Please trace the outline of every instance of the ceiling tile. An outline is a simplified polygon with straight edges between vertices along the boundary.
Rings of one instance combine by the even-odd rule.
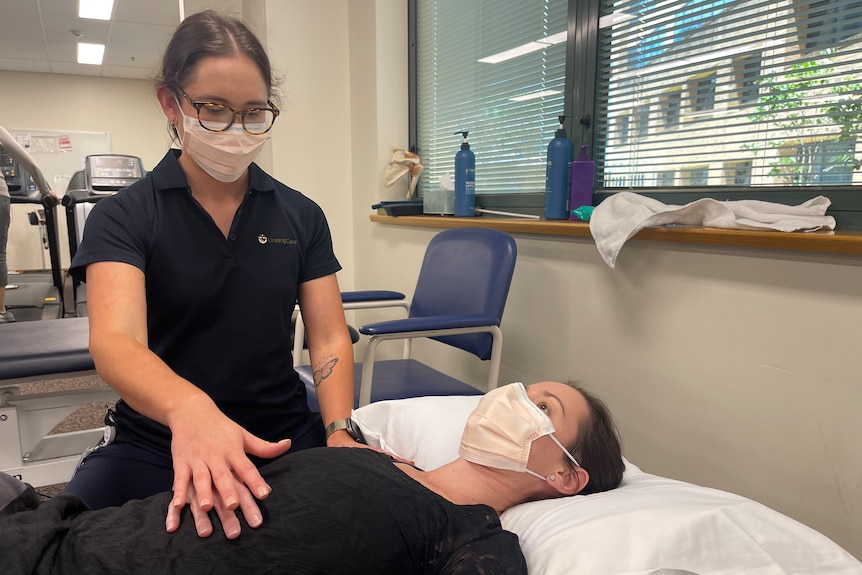
[[[0,36],[0,53],[4,59],[20,59],[38,61],[46,61],[47,57],[44,43],[41,38],[37,39],[27,39],[21,40],[9,38],[5,36]]]
[[[162,54],[151,50],[133,49],[112,45],[106,51],[103,65],[108,66],[122,66],[126,67],[154,69],[160,64]]]
[[[7,39],[22,39],[35,38],[41,41],[43,37],[41,21],[37,12],[21,10],[17,7],[8,9],[2,8],[2,19],[0,19],[0,38]]]
[[[47,14],[42,17],[46,37],[49,42],[66,39],[76,42],[82,42],[106,44],[108,39],[111,26],[111,22],[88,19],[68,18],[56,15]],[[72,34],[72,30],[77,30],[84,35],[79,38]]]
[[[159,52],[166,46],[174,31],[174,27],[152,25],[148,24],[119,22],[114,22],[110,28],[109,44],[135,48],[151,48],[157,45]]]
[[[49,72],[125,78],[142,76],[148,78],[153,75],[164,49],[179,21],[179,0],[115,0],[113,20],[105,21],[77,18],[78,0],[0,0],[0,70]],[[106,44],[104,66],[77,65],[77,45],[78,41]],[[84,35],[78,39],[70,30],[80,30]],[[219,0],[202,0],[216,6]]]
[[[127,22],[167,26],[173,29],[179,24],[179,0],[151,0],[147,1],[135,0],[115,0],[114,20],[118,22]]]
[[[73,17],[77,18],[78,2],[77,0],[40,0],[37,2],[33,2],[33,4],[38,4],[42,14],[51,14],[60,15],[68,17]],[[3,0],[2,4],[8,4],[13,2],[16,0]]]

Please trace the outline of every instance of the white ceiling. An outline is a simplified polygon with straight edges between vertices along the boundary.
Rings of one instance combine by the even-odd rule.
[[[78,0],[0,0],[0,70],[67,74],[137,79],[151,79],[154,75],[164,48],[180,20],[178,0],[115,0],[112,21],[81,19],[77,16]],[[77,64],[77,43],[79,42],[106,44],[103,64],[99,66]],[[83,34],[79,39],[73,30]]]

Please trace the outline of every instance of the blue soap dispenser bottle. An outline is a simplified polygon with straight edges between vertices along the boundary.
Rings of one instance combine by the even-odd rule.
[[[467,140],[468,132],[464,131],[454,132],[455,135],[462,134],[462,140],[460,149],[455,156],[455,197],[454,216],[469,217],[475,216],[475,156]]]
[[[545,200],[544,216],[546,220],[568,220],[570,215],[567,206],[571,181],[571,174],[573,155],[573,144],[568,138],[563,124],[565,116],[560,116],[558,129],[548,146],[547,157]]]

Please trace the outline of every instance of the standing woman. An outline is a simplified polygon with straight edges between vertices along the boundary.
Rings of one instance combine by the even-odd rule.
[[[182,150],[171,149],[146,178],[94,206],[71,271],[87,281],[91,352],[99,375],[122,396],[116,407],[116,438],[86,456],[66,490],[98,509],[172,489],[174,493],[167,515],[167,531],[176,530],[181,508],[190,503],[199,535],[208,536],[213,530],[207,511],[215,508],[228,538],[239,536],[238,506],[251,526],[261,525],[262,517],[255,499],[265,498],[271,491],[256,466],[287,451],[317,446],[358,446],[344,429],[325,437],[324,426],[349,417],[353,406],[353,354],[335,274],[340,269],[323,212],[312,200],[274,180],[253,163],[280,111],[273,103],[273,77],[268,58],[257,37],[239,20],[206,10],[184,19],[167,45],[155,93]],[[305,389],[291,365],[291,315],[298,300],[303,314],[321,413],[312,413],[307,406]]]

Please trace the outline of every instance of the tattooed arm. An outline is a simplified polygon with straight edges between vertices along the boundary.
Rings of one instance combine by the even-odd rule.
[[[354,399],[354,359],[352,343],[345,320],[337,279],[334,274],[303,283],[300,287],[299,300],[306,329],[314,383],[324,424],[350,417]],[[347,432],[342,430],[334,433],[327,440],[328,446],[357,445]]]

